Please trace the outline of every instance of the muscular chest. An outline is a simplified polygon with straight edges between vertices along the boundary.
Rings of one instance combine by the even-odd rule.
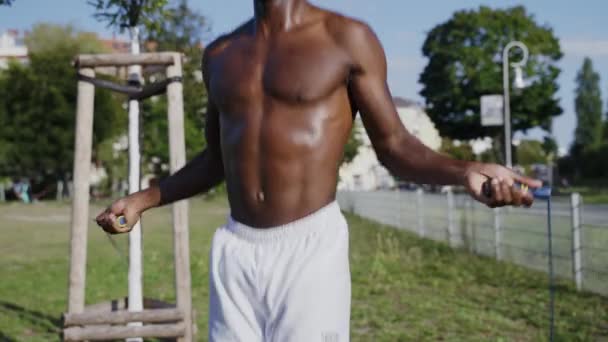
[[[253,109],[268,100],[273,100],[288,104],[301,104],[317,102],[333,93],[338,87],[344,86],[348,73],[348,64],[344,55],[330,42],[319,38],[313,39],[305,37],[299,40],[287,41],[272,44],[256,41],[252,39],[236,42],[213,59],[210,69],[210,95],[221,111],[227,113]]]

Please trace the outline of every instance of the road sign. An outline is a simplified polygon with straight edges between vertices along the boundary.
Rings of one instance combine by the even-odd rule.
[[[504,124],[504,103],[502,95],[485,95],[481,97],[481,122],[482,126],[500,126]]]

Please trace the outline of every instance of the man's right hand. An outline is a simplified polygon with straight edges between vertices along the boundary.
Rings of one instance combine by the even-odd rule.
[[[158,196],[156,189],[150,188],[150,189],[139,192],[120,199],[116,201],[105,210],[97,216],[96,221],[99,226],[103,228],[107,233],[114,234],[126,233],[132,230],[133,226],[138,222],[142,214],[145,210],[158,204],[158,200],[156,198]],[[118,217],[123,216],[126,220],[126,225],[121,226],[118,221]]]

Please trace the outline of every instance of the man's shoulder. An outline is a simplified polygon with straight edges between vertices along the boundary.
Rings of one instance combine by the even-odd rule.
[[[375,38],[373,31],[367,23],[359,19],[349,17],[339,13],[326,10],[327,15],[326,26],[329,33],[339,45],[348,47],[353,45],[358,45],[367,41],[370,39]]]
[[[205,49],[204,58],[210,58],[226,49],[235,38],[249,30],[253,22],[253,19],[250,19],[242,24],[232,31],[221,35],[210,43]]]

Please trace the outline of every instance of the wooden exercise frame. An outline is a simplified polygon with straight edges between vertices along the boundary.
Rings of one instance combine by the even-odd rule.
[[[74,64],[79,73],[73,180],[74,185],[71,221],[69,290],[68,311],[64,315],[63,341],[81,341],[137,338],[173,338],[180,342],[192,342],[194,331],[191,297],[191,281],[189,252],[188,201],[181,201],[174,204],[172,208],[173,222],[176,305],[168,304],[153,300],[145,300],[143,311],[135,312],[126,310],[128,298],[106,302],[85,307],[85,293],[87,246],[87,231],[90,223],[89,212],[89,178],[91,163],[94,102],[95,86],[92,81],[95,76],[95,68],[112,67],[124,67],[136,65],[166,68],[167,81],[165,85],[168,98],[168,127],[170,155],[170,169],[172,174],[186,164],[185,146],[182,78],[182,55],[174,52],[161,53],[81,55],[77,57]],[[129,322],[142,322],[141,326],[128,326]]]

